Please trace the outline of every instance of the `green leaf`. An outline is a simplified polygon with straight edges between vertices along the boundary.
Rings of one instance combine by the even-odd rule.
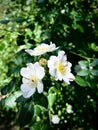
[[[79,86],[83,86],[83,87],[87,86],[87,82],[85,81],[86,80],[78,76],[75,77],[75,81]]]
[[[89,70],[87,69],[82,69],[84,70],[80,70],[77,74],[77,75],[82,76],[87,76],[89,74]]]
[[[30,102],[26,103],[22,104],[22,105],[19,111],[18,118],[18,123],[21,127],[26,125],[30,123],[34,114],[34,107],[32,103]]]
[[[94,51],[98,52],[98,45],[97,47],[96,43],[91,43],[90,48]]]
[[[92,88],[96,88],[96,84],[97,84],[96,78],[92,75],[88,76],[87,80],[86,78],[88,86]]]
[[[78,23],[77,27],[79,31],[83,33],[84,32],[84,28],[80,25]]]
[[[81,67],[84,68],[88,67],[89,66],[89,62],[85,60],[82,60],[78,62]]]
[[[5,49],[5,44],[0,44],[0,51],[3,51],[4,47]]]
[[[19,96],[16,100],[16,102],[24,102],[28,100],[28,99],[23,97],[23,95]]]
[[[42,128],[40,129],[45,130],[49,130],[49,128],[48,124],[43,123]]]
[[[49,127],[49,122],[45,122],[44,120],[41,120],[33,124],[30,128],[30,130],[50,130]]]
[[[38,115],[40,115],[41,112],[44,112],[48,110],[44,107],[40,105],[34,105],[35,114]]]
[[[40,115],[41,111],[40,107],[38,106],[40,105],[34,105],[34,114],[37,115],[35,116]]]
[[[40,126],[38,123],[35,123],[35,125],[34,123],[32,127],[30,127],[30,130],[37,130],[41,127]]]
[[[92,63],[90,64],[94,67],[98,65],[98,59],[94,59]]]
[[[15,87],[15,85],[14,78],[8,85],[4,86],[1,90],[1,94],[4,95],[13,91]]]
[[[19,22],[20,23],[26,21],[26,19],[24,18],[14,18],[10,21],[15,22]]]
[[[48,98],[47,96],[48,100],[48,108],[51,109],[52,109],[53,104],[55,103],[56,97],[56,93],[49,93]]]
[[[7,97],[5,101],[5,107],[8,108],[6,107],[10,108],[14,108],[16,105],[15,99],[16,99],[14,95],[10,95],[12,96]]]
[[[43,3],[45,1],[43,0],[38,0],[38,3]]]
[[[3,95],[6,95],[8,90],[8,85],[4,86],[1,90],[1,94]]]
[[[15,103],[16,98],[20,96],[21,95],[21,91],[17,91],[7,97],[1,100],[1,103],[2,107],[7,108],[15,108],[16,106],[16,101]]]
[[[91,74],[95,76],[98,76],[98,70],[94,70],[96,69],[92,70],[91,69]]]
[[[9,22],[9,20],[2,20],[1,19],[0,24],[8,24]]]
[[[54,86],[49,89],[49,93],[53,93],[57,92],[57,90]]]

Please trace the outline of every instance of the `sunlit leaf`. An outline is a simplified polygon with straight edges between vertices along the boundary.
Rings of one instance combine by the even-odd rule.
[[[94,70],[96,69],[92,70],[91,69],[91,74],[95,76],[98,76],[98,69]]]
[[[87,69],[82,69],[84,70],[80,70],[77,74],[77,75],[82,76],[87,76],[89,74],[89,70]]]
[[[51,109],[52,109],[53,104],[55,103],[56,97],[56,93],[49,93],[48,97],[47,95],[48,101],[48,108]]]
[[[87,86],[87,82],[85,81],[86,80],[78,76],[75,77],[75,82],[80,86],[86,87]]]
[[[97,66],[98,64],[98,59],[94,59],[91,64],[93,67]]]
[[[40,105],[36,105],[38,104],[34,105],[35,114],[37,115],[41,115],[40,114],[42,111],[43,113],[47,111],[48,110],[44,107]]]
[[[88,67],[89,63],[89,62],[85,60],[82,60],[78,62],[81,67],[84,68]]]

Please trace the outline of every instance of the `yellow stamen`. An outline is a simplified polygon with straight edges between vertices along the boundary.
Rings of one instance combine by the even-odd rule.
[[[66,69],[63,63],[59,62],[56,67],[57,71],[61,73],[62,74],[64,74],[66,70]]]
[[[48,48],[44,47],[37,47],[37,50],[42,51],[44,51]]]
[[[35,75],[32,79],[32,83],[35,84],[37,81],[37,79]]]

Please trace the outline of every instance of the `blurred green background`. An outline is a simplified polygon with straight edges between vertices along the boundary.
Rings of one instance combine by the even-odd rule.
[[[73,64],[74,68],[78,63],[81,60],[89,61],[89,65],[87,64],[87,68],[92,69],[89,67],[95,67],[95,69],[92,73],[94,74],[89,73],[87,78],[84,71],[82,75],[78,73],[79,76],[85,77],[86,81],[88,81],[88,86],[86,86],[84,82],[82,85],[77,81],[80,86],[75,86],[75,90],[69,93],[69,89],[67,95],[68,99],[70,94],[71,101],[73,101],[73,104],[77,104],[76,109],[77,116],[72,117],[71,121],[70,126],[67,126],[66,130],[74,130],[74,127],[77,126],[77,130],[83,129],[84,130],[96,130],[98,117],[98,80],[97,82],[98,76],[98,58],[97,60],[98,54],[98,0],[39,0],[0,0],[0,88],[3,92],[2,88],[5,87],[7,91],[11,91],[8,89],[12,89],[12,87],[7,88],[7,85],[14,86],[14,80],[20,81],[18,77],[19,75],[19,71],[23,64],[24,64],[25,58],[28,58],[23,51],[23,49],[33,47],[43,42],[48,43],[51,41],[64,50],[68,54],[68,58]],[[14,96],[14,99],[10,98],[5,100],[7,96],[7,92],[2,93],[5,95],[0,95],[0,130],[10,129],[8,130],[20,129],[17,125],[16,120],[17,104],[14,102],[20,93],[15,93],[13,89],[12,92]],[[76,75],[78,71],[73,70]],[[14,78],[13,83],[9,82]],[[15,87],[18,86],[18,84],[15,84]],[[83,61],[83,67],[85,64]],[[82,66],[82,63],[79,64]],[[10,114],[10,119],[9,117]],[[27,128],[22,128],[25,129]]]

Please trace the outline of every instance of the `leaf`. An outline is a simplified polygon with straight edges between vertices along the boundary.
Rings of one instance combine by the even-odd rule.
[[[82,78],[78,76],[75,77],[75,82],[80,86],[86,87],[87,86],[87,82]]]
[[[92,63],[90,64],[94,67],[98,65],[98,59],[94,59]]]
[[[38,3],[43,3],[45,1],[43,0],[38,0]]]
[[[80,25],[78,23],[77,27],[79,31],[83,33],[84,32],[84,28]]]
[[[12,94],[1,100],[1,103],[2,107],[7,108],[15,108],[16,106],[16,101],[15,103],[16,98],[20,96],[21,95],[21,91],[17,91]]]
[[[28,99],[23,97],[23,95],[19,96],[16,100],[16,102],[24,102],[28,100]]]
[[[49,93],[48,98],[47,96],[48,100],[48,108],[51,109],[52,109],[52,107],[56,99],[56,93]]]
[[[91,70],[91,74],[95,76],[98,76],[98,70],[96,69],[97,70],[93,69],[95,70]]]
[[[18,114],[18,123],[21,127],[26,125],[30,123],[34,114],[34,107],[32,103],[30,102],[26,103],[24,103],[22,104]]]
[[[49,122],[45,122],[44,120],[41,120],[33,124],[30,128],[30,130],[50,130],[49,127]]]
[[[43,123],[42,128],[42,130],[49,130],[49,128],[48,124]]]
[[[4,95],[6,95],[8,90],[8,85],[5,85],[1,90],[1,94]]]
[[[44,112],[48,110],[44,107],[40,105],[34,105],[35,114],[38,115],[40,115],[41,112]]]
[[[38,123],[35,123],[35,125],[34,123],[32,127],[30,127],[30,130],[37,130],[41,127],[40,126]]]
[[[54,86],[49,89],[49,93],[53,93],[57,92],[57,90]]]
[[[91,76],[88,76],[87,81],[88,86],[92,88],[96,88],[97,80],[93,75],[89,75]]]
[[[4,47],[5,49],[5,44],[0,44],[0,51],[3,51]]]
[[[87,76],[89,74],[89,70],[87,69],[82,69],[84,70],[80,70],[77,74],[77,75],[82,76]]]
[[[8,24],[9,22],[9,20],[1,20],[0,23],[3,24]]]
[[[97,47],[96,43],[91,43],[90,47],[91,47],[92,50],[98,52],[98,45]]]
[[[81,67],[81,68],[85,68],[89,66],[89,62],[85,60],[82,60],[78,62]]]
[[[40,115],[41,111],[40,107],[38,106],[40,105],[34,105],[34,113],[36,116]]]
[[[20,23],[26,21],[26,19],[24,18],[14,18],[10,21],[15,22],[19,22]]]
[[[8,108],[6,107],[10,108],[14,108],[16,105],[15,99],[16,99],[14,95],[10,95],[12,96],[7,97],[5,101],[5,107]]]
[[[16,77],[19,76],[20,71],[21,67],[22,66],[16,66],[18,67],[14,67],[12,71],[13,71],[13,72]]]
[[[8,93],[12,92],[15,87],[14,78],[8,85],[4,86],[1,90],[1,94],[4,95]]]

